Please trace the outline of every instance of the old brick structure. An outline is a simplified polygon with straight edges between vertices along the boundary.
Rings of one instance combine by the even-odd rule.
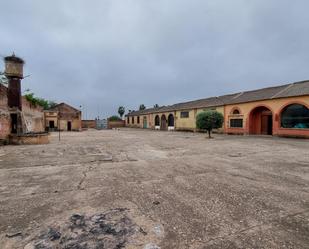
[[[10,128],[10,114],[8,106],[8,101],[7,94],[8,90],[7,87],[6,87],[1,84],[0,85],[0,140],[3,141],[7,139],[11,129]]]
[[[22,125],[23,133],[39,133],[44,131],[44,115],[43,108],[39,106],[35,106],[28,101],[27,101],[25,97],[21,97],[21,101],[22,111],[20,112],[22,121]],[[0,83],[0,143],[3,143],[4,141],[8,141],[10,134],[14,134],[16,130],[15,124],[13,120],[15,116],[16,110],[9,107],[8,102],[8,88]]]
[[[82,131],[81,111],[65,103],[61,103],[48,110],[44,111],[45,121],[45,129],[48,131],[53,131],[57,130],[66,131]]]
[[[24,62],[21,58],[17,57],[13,54],[12,56],[8,56],[4,58],[5,66],[5,73],[8,83],[8,87],[7,87],[0,83],[0,143],[8,142],[13,139],[18,140],[24,135],[30,136],[31,134],[44,132],[44,116],[42,107],[35,106],[26,100],[26,98],[21,96],[21,81],[23,78],[23,68]]]

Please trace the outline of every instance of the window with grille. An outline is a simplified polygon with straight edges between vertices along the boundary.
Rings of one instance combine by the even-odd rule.
[[[242,128],[243,126],[243,119],[230,119],[230,127],[233,128]]]

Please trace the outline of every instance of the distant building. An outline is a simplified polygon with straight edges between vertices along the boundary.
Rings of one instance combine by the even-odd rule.
[[[81,131],[82,129],[81,115],[81,111],[65,103],[61,103],[49,109],[44,111],[45,121],[45,130],[48,131],[55,131],[60,129],[62,131]]]
[[[217,97],[213,97],[166,106],[138,111],[133,111],[126,115],[126,126],[130,127],[145,128],[164,130],[196,130],[196,117],[199,112],[210,110],[215,110],[223,114],[224,118],[224,125],[217,131],[229,134],[270,135],[287,136],[309,137],[309,81],[302,81],[289,84],[250,91],[241,92]]]

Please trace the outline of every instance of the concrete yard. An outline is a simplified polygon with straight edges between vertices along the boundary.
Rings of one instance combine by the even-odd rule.
[[[182,249],[213,248],[309,248],[309,140],[270,137],[236,136],[215,135],[215,139],[205,139],[206,135],[197,133],[167,132],[133,129],[93,131],[62,133],[62,140],[58,141],[58,133],[51,134],[51,143],[47,145],[19,146],[8,146],[0,147],[0,248],[48,249],[53,248],[89,249],[100,248]]]

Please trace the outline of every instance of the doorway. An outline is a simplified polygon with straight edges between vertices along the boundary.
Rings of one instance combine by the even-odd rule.
[[[253,109],[250,114],[249,123],[249,132],[250,134],[263,135],[272,135],[273,133],[273,116],[271,110],[266,107],[262,106]]]
[[[173,114],[170,114],[168,117],[168,127],[174,127],[174,118]]]
[[[143,117],[143,128],[146,129],[147,127],[147,118],[145,117]]]
[[[17,129],[18,119],[17,114],[12,114],[10,115],[11,119],[11,133],[13,134],[17,134]]]
[[[163,114],[161,118],[161,128],[160,126],[161,130],[167,130],[167,120],[165,115]]]
[[[50,120],[49,123],[49,128],[50,130],[54,130],[55,126],[55,124],[53,120]]]
[[[67,124],[67,130],[70,131],[72,130],[71,123],[71,121],[68,121]]]

